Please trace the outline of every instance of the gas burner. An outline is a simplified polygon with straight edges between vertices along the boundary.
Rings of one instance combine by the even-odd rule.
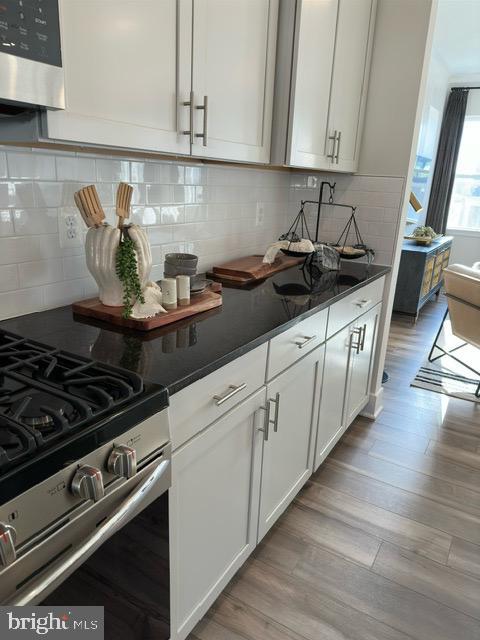
[[[9,411],[13,417],[16,417],[21,423],[34,428],[40,431],[49,430],[54,426],[56,421],[64,419],[70,424],[76,416],[76,412],[72,405],[62,399],[43,392],[31,393],[27,396],[13,403]]]
[[[15,454],[23,450],[23,446],[22,439],[20,435],[17,431],[12,429],[9,425],[2,425],[0,428],[0,446],[7,452],[11,454]]]
[[[0,418],[0,471],[10,468],[13,464],[17,463],[30,456],[37,450],[37,445],[34,436],[24,428],[19,425],[12,424],[4,418]]]
[[[4,429],[2,420],[9,426],[10,432],[4,432],[0,444],[0,476],[7,469],[39,454],[66,441],[79,436],[82,431],[114,416],[120,421],[120,414],[130,409],[126,405],[141,403],[145,391],[142,379],[135,373],[74,355],[44,344],[6,332],[0,331],[0,429]]]

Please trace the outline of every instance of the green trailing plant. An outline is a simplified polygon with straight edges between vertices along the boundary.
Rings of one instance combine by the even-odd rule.
[[[428,226],[419,226],[414,229],[413,234],[414,237],[418,237],[422,238],[425,237],[429,237],[435,240],[438,236],[438,234],[434,231],[432,227]]]
[[[137,259],[135,251],[135,242],[128,236],[128,231],[124,228],[122,235],[116,254],[116,272],[123,286],[123,297],[124,305],[122,317],[129,318],[132,312],[133,305],[137,300],[144,304],[144,299],[138,274],[137,265]]]

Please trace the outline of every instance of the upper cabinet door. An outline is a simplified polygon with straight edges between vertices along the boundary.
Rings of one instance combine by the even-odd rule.
[[[62,0],[60,7],[67,104],[65,111],[47,112],[48,138],[88,143],[186,154],[190,153],[190,137],[181,133],[189,128],[189,109],[181,104],[189,99],[191,83],[191,40],[192,0]]]
[[[194,141],[191,155],[251,162],[268,162],[270,157],[270,146],[278,0],[194,0],[193,35],[193,79],[192,84],[194,99]]]
[[[280,12],[273,130],[272,161],[278,164],[334,171],[356,171],[368,78],[377,0],[284,0],[280,6]]]
[[[355,171],[360,142],[364,105],[366,95],[370,52],[369,41],[372,36],[376,5],[376,0],[339,0],[339,11],[330,101],[328,136],[331,140],[336,136],[334,158],[331,160],[334,170]]]
[[[321,168],[328,164],[329,146],[326,141],[330,91],[330,84],[332,72],[338,4],[339,0],[298,0],[297,5],[297,12],[295,20],[295,36],[297,45],[294,54],[291,93],[291,135],[287,163],[294,166]]]

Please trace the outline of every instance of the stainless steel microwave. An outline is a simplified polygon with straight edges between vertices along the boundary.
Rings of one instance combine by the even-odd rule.
[[[0,102],[60,109],[65,107],[64,84],[64,76],[62,62],[58,0],[0,0]]]

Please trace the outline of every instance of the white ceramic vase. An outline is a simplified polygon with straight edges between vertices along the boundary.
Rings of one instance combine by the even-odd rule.
[[[85,248],[87,266],[99,288],[99,299],[104,305],[115,307],[123,306],[123,286],[116,273],[116,255],[121,236],[121,230],[105,224],[97,228],[92,227],[87,231]],[[146,232],[137,225],[129,225],[128,231],[130,238],[134,241],[136,249],[138,275],[143,290],[149,278],[152,265],[152,258],[150,244]]]

